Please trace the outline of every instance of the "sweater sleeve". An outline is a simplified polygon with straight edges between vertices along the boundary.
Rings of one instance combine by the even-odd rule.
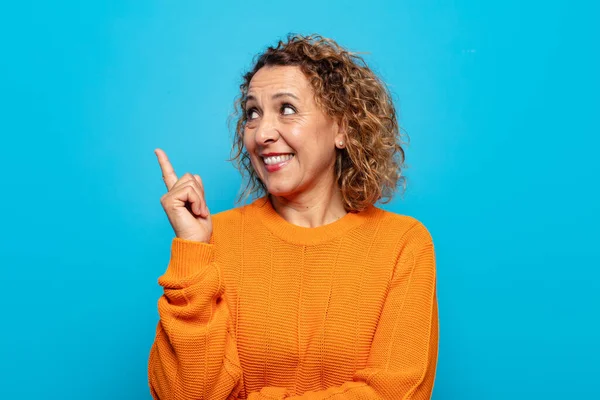
[[[284,399],[305,400],[379,399],[384,400],[417,400],[430,399],[433,389],[438,349],[438,315],[436,295],[436,274],[434,248],[431,236],[421,224],[413,234],[398,260],[389,286],[387,295],[373,340],[366,367],[355,372],[351,381],[324,390],[307,392],[300,395],[290,394],[285,388],[265,387],[259,392],[249,393],[248,400]]]
[[[148,363],[148,380],[152,396],[155,400],[212,399],[232,399],[239,393],[243,384],[238,355],[230,323],[229,312],[224,296],[224,287],[220,269],[214,260],[214,244],[201,243],[178,238],[174,238],[171,247],[171,258],[165,274],[158,278],[158,282],[164,289],[164,293],[158,300],[159,321],[157,326],[155,339],[150,351]]]

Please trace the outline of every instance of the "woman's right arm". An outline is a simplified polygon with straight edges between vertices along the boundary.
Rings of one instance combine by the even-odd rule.
[[[151,393],[155,400],[212,399],[236,399],[243,387],[242,374],[226,301],[223,297],[224,293],[224,285],[219,266],[214,262],[214,244],[186,240],[175,237],[171,247],[171,258],[165,274],[158,278],[158,282],[164,289],[164,293],[158,300],[159,321],[156,331],[156,336],[150,352],[148,368],[148,376]]]
[[[165,273],[157,280],[165,291],[158,301],[159,321],[154,342],[151,348],[148,365],[148,379],[152,395],[155,400],[206,399],[222,400],[235,398],[243,387],[241,370],[234,337],[229,320],[229,311],[224,297],[224,285],[219,265],[214,260],[215,249],[212,240],[212,221],[204,196],[204,188],[200,176],[187,173],[178,178],[165,152],[156,148],[155,153],[161,168],[162,176],[168,192],[161,197],[161,202],[176,235],[172,242],[170,262]]]

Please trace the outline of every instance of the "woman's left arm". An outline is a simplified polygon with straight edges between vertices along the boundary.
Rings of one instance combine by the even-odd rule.
[[[436,272],[434,246],[430,235],[423,225],[418,223],[406,246],[398,260],[371,347],[369,358],[366,367],[355,372],[351,381],[321,391],[307,392],[301,395],[289,395],[285,388],[265,387],[259,392],[249,393],[248,400],[276,399],[315,400],[341,400],[360,399],[403,400],[430,399],[434,382],[438,351],[438,316],[436,286]]]

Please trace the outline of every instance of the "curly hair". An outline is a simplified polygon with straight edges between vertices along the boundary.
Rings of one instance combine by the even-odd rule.
[[[235,100],[233,113],[229,121],[236,120],[231,159],[243,176],[248,175],[247,185],[238,198],[238,202],[250,194],[263,195],[268,191],[254,170],[243,142],[244,128],[247,121],[245,110],[246,98],[251,80],[258,70],[266,66],[298,66],[311,84],[317,105],[327,114],[338,121],[345,131],[346,145],[344,149],[337,149],[335,168],[336,179],[341,191],[345,209],[349,212],[357,212],[378,201],[388,203],[399,185],[405,190],[407,180],[401,173],[404,166],[405,156],[395,109],[389,90],[367,65],[363,58],[341,47],[333,40],[315,34],[307,36],[288,34],[286,42],[280,40],[276,47],[270,47],[254,58],[251,70],[243,75],[239,96]]]

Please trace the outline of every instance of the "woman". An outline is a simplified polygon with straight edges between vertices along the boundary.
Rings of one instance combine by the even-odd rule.
[[[239,167],[250,175],[246,192],[260,195],[250,204],[212,215],[204,200],[204,187],[199,176],[186,173],[179,179],[162,149],[155,150],[168,191],[160,200],[175,232],[169,265],[158,281],[165,291],[157,303],[160,317],[149,359],[149,386],[154,399],[425,399],[431,397],[437,360],[438,330],[434,249],[431,236],[422,223],[411,217],[384,211],[373,204],[382,198],[388,199],[402,180],[400,168],[404,159],[394,107],[388,91],[361,59],[321,36],[292,36],[265,51],[244,78],[237,106],[239,114],[233,151]]]

